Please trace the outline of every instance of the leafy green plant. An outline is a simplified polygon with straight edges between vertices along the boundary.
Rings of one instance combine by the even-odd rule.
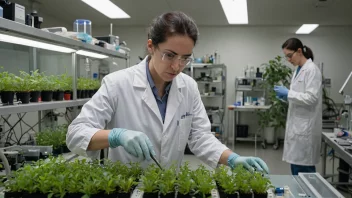
[[[178,174],[176,184],[177,184],[178,192],[179,193],[185,195],[190,194],[194,194],[196,190],[196,184],[192,178],[191,175],[191,171],[189,167],[189,163],[187,162],[182,166],[181,165],[180,170]]]
[[[263,177],[262,173],[258,172],[255,172],[253,175],[252,179],[250,181],[250,185],[254,193],[259,194],[265,194],[267,190],[271,187],[272,187],[270,180],[267,178]]]
[[[64,126],[59,126],[52,129],[50,128],[45,129],[41,132],[36,133],[36,141],[37,145],[44,146],[48,146],[52,145],[53,147],[53,149],[57,149],[61,147],[66,145],[66,141],[67,125],[62,125]]]
[[[233,170],[233,175],[235,175],[235,177],[234,181],[235,185],[241,194],[250,194],[251,192],[251,188],[250,183],[252,176],[252,174],[248,171],[241,165],[236,167]]]
[[[176,169],[175,165],[174,165],[167,169],[164,169],[161,175],[158,188],[159,188],[160,193],[164,195],[175,192],[176,176]]]
[[[134,186],[138,184],[138,182],[136,182],[136,179],[132,177],[124,177],[120,175],[119,182],[118,180],[119,193],[130,193],[132,190]]]
[[[280,101],[276,96],[274,89],[273,91],[275,85],[279,85],[281,84],[289,87],[291,75],[292,75],[292,70],[287,66],[283,62],[282,57],[278,56],[273,60],[271,60],[267,63],[263,64],[265,70],[263,76],[263,82],[262,87],[266,90],[267,94],[268,104],[272,106],[266,111],[259,111],[258,114],[260,118],[259,120],[259,124],[262,130],[266,127],[274,127],[275,131],[281,128],[285,127],[288,107],[288,104]]]
[[[5,71],[0,73],[0,91],[16,91],[18,86],[17,84],[16,77],[14,74],[9,73]]]
[[[41,91],[56,91],[57,89],[57,85],[56,87],[55,82],[57,82],[57,77],[52,75],[51,76],[47,76],[44,74],[42,74],[41,82],[40,83]]]
[[[161,171],[156,165],[152,164],[147,168],[142,176],[141,175],[142,185],[141,190],[145,191],[143,192],[146,193],[154,193],[158,192],[158,190],[160,179]]]
[[[214,183],[213,179],[213,175],[212,172],[206,169],[204,165],[200,165],[196,170],[191,173],[192,177],[196,184],[197,192],[204,198],[208,196],[212,192],[210,191],[216,187],[215,181]]]

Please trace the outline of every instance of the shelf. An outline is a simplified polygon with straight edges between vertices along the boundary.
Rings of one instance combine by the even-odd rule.
[[[224,64],[220,64],[204,63],[193,63],[188,66],[188,67],[199,68],[207,69],[218,68],[224,68],[225,66]]]
[[[19,23],[9,20],[0,17],[0,30],[6,34],[13,33],[10,35],[19,36],[24,36],[30,39],[35,39],[39,41],[49,42],[53,44],[57,44],[66,47],[72,48],[76,50],[85,50],[102,54],[119,58],[127,59],[129,58],[127,54],[123,54],[116,51],[105,49],[105,48],[89,44],[83,42],[68,38],[48,32]]]
[[[236,137],[236,141],[243,141],[254,142],[255,141],[255,137],[245,137],[247,138],[240,137]],[[260,136],[257,136],[257,141],[261,141],[262,140]]]
[[[6,115],[19,113],[32,112],[55,109],[62,108],[72,107],[77,106],[81,106],[83,105],[91,99],[89,98],[85,99],[82,99],[66,101],[62,101],[44,102],[33,103],[17,105],[14,105],[0,106],[0,115]]]
[[[223,95],[219,95],[209,96],[201,95],[202,98],[223,98]]]
[[[263,78],[259,78],[255,77],[254,78],[248,77],[236,77],[237,80],[241,80],[245,79],[252,80],[263,80]]]
[[[222,83],[225,81],[196,81],[197,83],[204,84],[211,84],[218,83]]]
[[[251,87],[245,88],[247,87],[240,87],[242,88],[237,88],[236,91],[246,91],[261,92],[265,90],[262,89],[254,89]]]
[[[270,109],[271,106],[270,105],[268,106],[252,106],[254,105],[246,106],[239,106],[229,105],[228,108],[228,110],[239,111],[250,111],[248,112],[253,111],[260,110],[264,111]]]

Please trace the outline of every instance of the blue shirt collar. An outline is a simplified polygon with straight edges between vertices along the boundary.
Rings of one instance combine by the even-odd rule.
[[[146,65],[146,67],[147,79],[152,89],[155,87],[155,84],[152,78],[149,68],[149,63],[147,60]],[[170,82],[165,88],[165,92],[168,93],[170,89],[172,83]]]

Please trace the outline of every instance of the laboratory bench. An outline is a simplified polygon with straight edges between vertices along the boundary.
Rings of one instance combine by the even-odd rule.
[[[346,191],[350,191],[352,183],[349,182],[350,178],[350,165],[352,165],[352,154],[346,150],[348,148],[352,146],[352,139],[337,138],[335,134],[331,132],[323,132],[322,137],[322,149],[323,153],[322,172],[322,176],[325,178],[331,178],[332,181],[330,182],[332,185],[336,185],[336,188]],[[334,150],[331,152],[333,161],[332,172],[330,175],[326,174],[326,165],[328,150],[328,146]],[[334,180],[334,173],[335,169],[334,165],[334,161],[336,154],[339,159],[339,167],[337,168],[338,172],[338,180],[336,183]]]

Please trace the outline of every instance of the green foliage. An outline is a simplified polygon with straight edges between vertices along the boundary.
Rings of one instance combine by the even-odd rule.
[[[107,195],[112,194],[117,192],[130,193],[137,183],[135,178],[125,176],[134,174],[136,173],[124,172],[119,172],[116,168],[122,168],[126,170],[127,165],[123,165],[119,162],[115,163],[108,161],[104,166],[100,165],[100,161],[87,162],[86,160],[76,160],[69,163],[62,157],[55,158],[51,156],[49,159],[36,162],[32,165],[26,165],[17,171],[13,172],[9,180],[4,184],[7,192],[17,192],[40,193],[46,194],[50,197],[63,197],[68,193],[83,193],[86,198],[99,193],[103,193]],[[135,169],[141,170],[140,167],[137,168],[138,164],[135,164]]]
[[[194,180],[196,184],[196,186],[197,192],[204,198],[210,194],[212,189],[214,189],[216,186],[215,182],[213,180],[213,173],[210,171],[206,169],[204,165],[200,165],[196,170],[191,173],[193,181]]]
[[[242,166],[238,166],[233,170],[229,172],[229,168],[222,165],[216,169],[215,178],[217,182],[222,188],[226,194],[234,194],[238,191],[243,194],[251,194],[251,190],[252,191],[257,194],[265,194],[268,189],[272,186],[270,180],[262,175],[262,173],[258,172],[251,173]]]
[[[176,181],[178,189],[178,193],[185,195],[190,194],[195,194],[196,184],[192,178],[191,173],[191,171],[189,167],[189,163],[187,162],[182,166],[181,165],[180,170],[177,177],[177,181]]]
[[[59,126],[52,129],[50,128],[45,129],[41,132],[36,133],[36,141],[37,145],[44,146],[48,146],[52,145],[53,147],[53,149],[57,149],[61,147],[66,145],[66,143],[67,125],[61,125],[63,126]]]
[[[278,55],[274,60],[270,60],[269,63],[263,64],[265,66],[265,70],[263,76],[264,81],[262,85],[266,90],[267,95],[268,103],[272,107],[266,111],[259,111],[258,114],[260,118],[259,120],[259,124],[262,129],[266,127],[274,127],[276,131],[277,129],[285,127],[288,107],[288,104],[283,102],[276,98],[276,94],[274,90],[273,90],[275,85],[284,85],[289,88],[290,81],[292,73],[292,70],[288,66],[284,65],[282,58]]]
[[[1,72],[0,75],[0,91],[15,91],[19,88],[17,88],[16,76],[13,74],[6,72]]]
[[[99,89],[100,85],[100,81],[92,79],[80,77],[79,79],[78,77],[77,85],[77,89],[80,90],[95,90]]]
[[[160,193],[164,195],[175,192],[176,176],[176,168],[175,166],[171,166],[170,168],[164,170],[161,175],[160,177],[159,188]]]
[[[158,185],[160,181],[161,171],[155,164],[152,164],[145,170],[143,175],[141,177],[142,185],[141,189],[146,193],[154,193],[158,192]]]

